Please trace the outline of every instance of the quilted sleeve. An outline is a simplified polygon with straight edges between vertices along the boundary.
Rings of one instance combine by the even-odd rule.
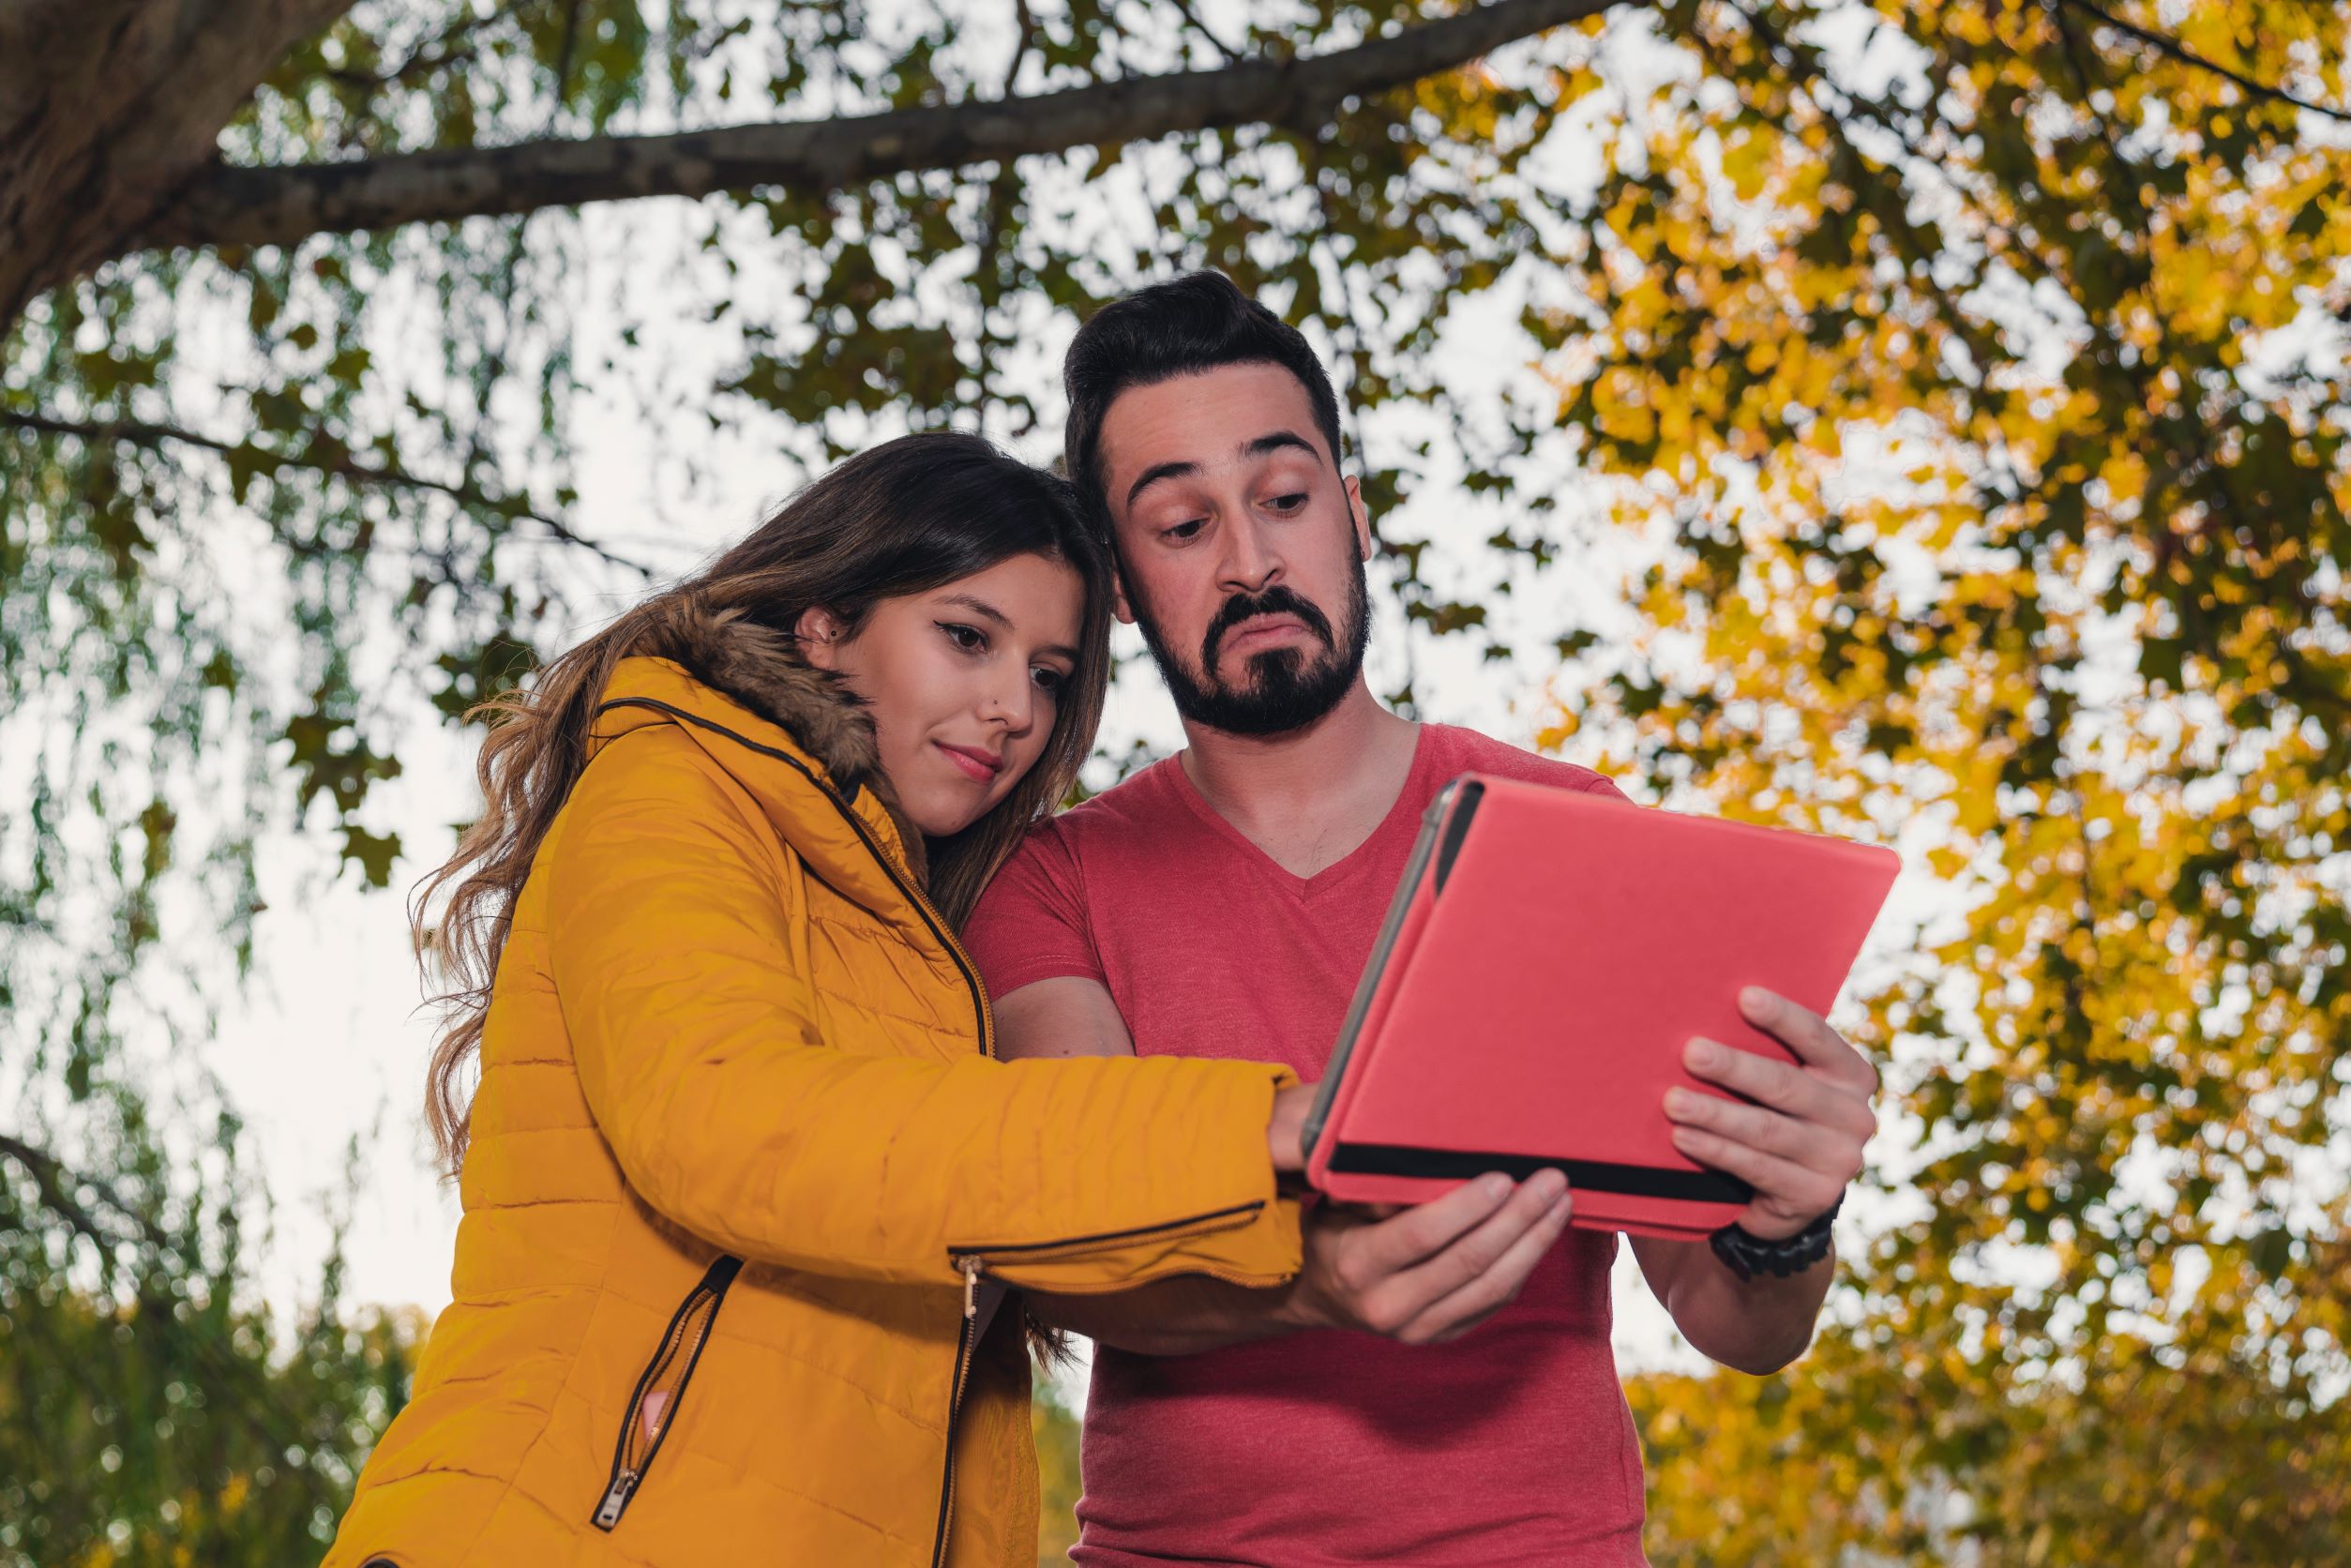
[[[1276,1284],[1299,1266],[1296,1205],[1276,1199],[1263,1131],[1284,1068],[1242,1063],[1124,1058],[1009,1063],[863,1055],[823,1037],[783,893],[786,850],[745,792],[687,736],[665,727],[629,737],[586,770],[533,872],[548,879],[548,934],[553,980],[589,1107],[629,1184],[646,1202],[684,1228],[740,1256],[813,1272],[908,1282],[953,1282],[966,1259],[1012,1282],[1062,1290],[1106,1289],[1197,1270],[1251,1284]]]

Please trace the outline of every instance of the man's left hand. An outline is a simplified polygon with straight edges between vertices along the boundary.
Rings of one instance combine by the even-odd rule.
[[[1674,1123],[1675,1145],[1688,1157],[1747,1182],[1755,1197],[1737,1223],[1760,1240],[1792,1236],[1831,1207],[1862,1167],[1864,1146],[1876,1129],[1872,1099],[1879,1084],[1876,1068],[1817,1014],[1771,991],[1750,987],[1740,995],[1741,1010],[1748,1021],[1784,1043],[1798,1059],[1793,1063],[1706,1039],[1693,1039],[1685,1048],[1684,1062],[1695,1077],[1742,1096],[1751,1105],[1681,1088],[1667,1090],[1664,1108]]]

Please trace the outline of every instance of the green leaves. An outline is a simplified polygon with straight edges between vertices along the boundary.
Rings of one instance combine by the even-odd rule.
[[[233,1165],[214,1168],[218,1185],[183,1214],[157,1202],[153,1179],[162,1156],[135,1117],[119,1119],[103,1149],[116,1176],[99,1183],[77,1178],[49,1149],[0,1133],[0,1563],[98,1562],[264,1568],[316,1561],[330,1537],[358,1456],[405,1399],[421,1325],[413,1317],[353,1308],[339,1296],[339,1259],[327,1259],[311,1304],[282,1316],[264,1309],[236,1240],[235,1202],[251,1203]],[[235,1145],[234,1123],[222,1123],[199,1152],[216,1162]]]
[[[375,752],[356,735],[353,721],[323,703],[289,720],[283,737],[292,748],[289,763],[295,775],[296,807],[307,809],[319,795],[325,795],[338,814],[347,818],[364,803],[369,787],[377,780],[398,777],[402,768],[396,758]]]
[[[1070,321],[1145,277],[1221,265],[1309,333],[1341,380],[1384,579],[1417,637],[1461,637],[1538,676],[1555,656],[1584,671],[1558,725],[1593,762],[1756,819],[1905,838],[1950,893],[1916,955],[1873,981],[1856,1027],[1888,1053],[1891,1159],[1910,1160],[1931,1202],[1853,1262],[1840,1323],[1797,1379],[1645,1389],[1664,1560],[1828,1562],[1856,1547],[1905,1560],[2316,1560],[2351,1461],[2291,1426],[2342,1383],[2346,1289],[2335,1197],[2281,1219],[2275,1173],[2322,1148],[2351,1013],[2338,857],[2351,838],[2351,656],[2345,156],[2234,87],[2070,6],[1677,0],[1593,20],[1304,123],[1197,134],[895,178],[830,194],[772,189],[586,223],[565,212],[206,255],[137,257],[34,304],[0,352],[0,735],[34,770],[29,805],[0,813],[0,1048],[93,1118],[125,1094],[123,1039],[141,1029],[201,1038],[205,1003],[163,1016],[143,978],[173,898],[218,912],[222,953],[243,953],[258,833],[298,815],[323,860],[384,887],[407,870],[376,788],[400,776],[410,714],[457,722],[645,580],[576,540],[574,454],[601,420],[638,421],[692,505],[742,443],[811,466],[904,428],[977,427],[1041,455],[1055,445],[1051,357]],[[1448,11],[1394,1],[1220,16],[1155,1],[959,10],[430,0],[354,10],[286,58],[221,139],[230,162],[314,160],[947,103],[1320,49]],[[2114,10],[2247,76],[2344,97],[2345,7],[2198,4]],[[130,1274],[66,1289],[68,1219],[20,1179],[7,1278],[68,1351],[157,1329]],[[1582,504],[1630,544],[1635,635],[1544,627],[1515,648],[1500,592],[1524,569],[1593,570]],[[141,1214],[200,1213],[217,1241],[239,1214],[128,1133],[86,1144],[93,1173],[154,1171]],[[158,1543],[162,1490],[0,1498],[0,1523],[124,1517]],[[310,1450],[349,1459],[399,1385],[382,1359],[317,1394],[343,1412]],[[1415,537],[1405,509],[1455,476],[1484,516]],[[1459,323],[1515,318],[1469,345],[1488,379],[1464,391],[1435,349]],[[228,1534],[230,1483],[209,1470],[187,1514]],[[1496,411],[1493,384],[1533,364],[1551,392]],[[155,1340],[153,1364],[195,1389],[191,1340]],[[63,1561],[95,1539],[81,1523],[29,1554]],[[211,1322],[241,1355],[256,1344],[229,1303]],[[283,1396],[250,1361],[233,1401]]]
[[[375,835],[354,825],[347,824],[341,828],[342,840],[341,856],[344,862],[359,867],[369,886],[381,889],[390,885],[393,864],[400,852],[399,835]]]
[[[466,721],[476,706],[515,688],[535,669],[539,657],[532,646],[500,631],[472,648],[458,649],[439,655],[434,662],[445,682],[430,695],[433,707],[452,721]]]

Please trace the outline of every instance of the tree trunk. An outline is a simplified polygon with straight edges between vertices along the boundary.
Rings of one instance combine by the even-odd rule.
[[[340,16],[352,0],[0,0],[0,331],[5,331],[33,296],[112,256],[197,172],[217,160],[219,129],[294,43]]]

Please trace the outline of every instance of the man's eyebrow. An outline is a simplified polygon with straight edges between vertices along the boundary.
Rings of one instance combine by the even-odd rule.
[[[1199,464],[1186,460],[1178,460],[1157,464],[1144,471],[1130,488],[1125,504],[1130,509],[1143,490],[1164,479],[1190,476],[1199,472]]]
[[[1283,430],[1264,434],[1243,444],[1237,450],[1243,458],[1258,458],[1284,448],[1297,448],[1320,462],[1322,454],[1312,443],[1294,431]],[[1186,460],[1157,464],[1144,471],[1130,488],[1126,497],[1126,505],[1130,509],[1142,490],[1151,485],[1164,479],[1192,476],[1200,471],[1198,463]]]
[[[1284,448],[1296,448],[1305,452],[1319,463],[1322,455],[1315,445],[1294,431],[1282,430],[1260,436],[1243,445],[1240,450],[1243,457],[1260,457]]]

